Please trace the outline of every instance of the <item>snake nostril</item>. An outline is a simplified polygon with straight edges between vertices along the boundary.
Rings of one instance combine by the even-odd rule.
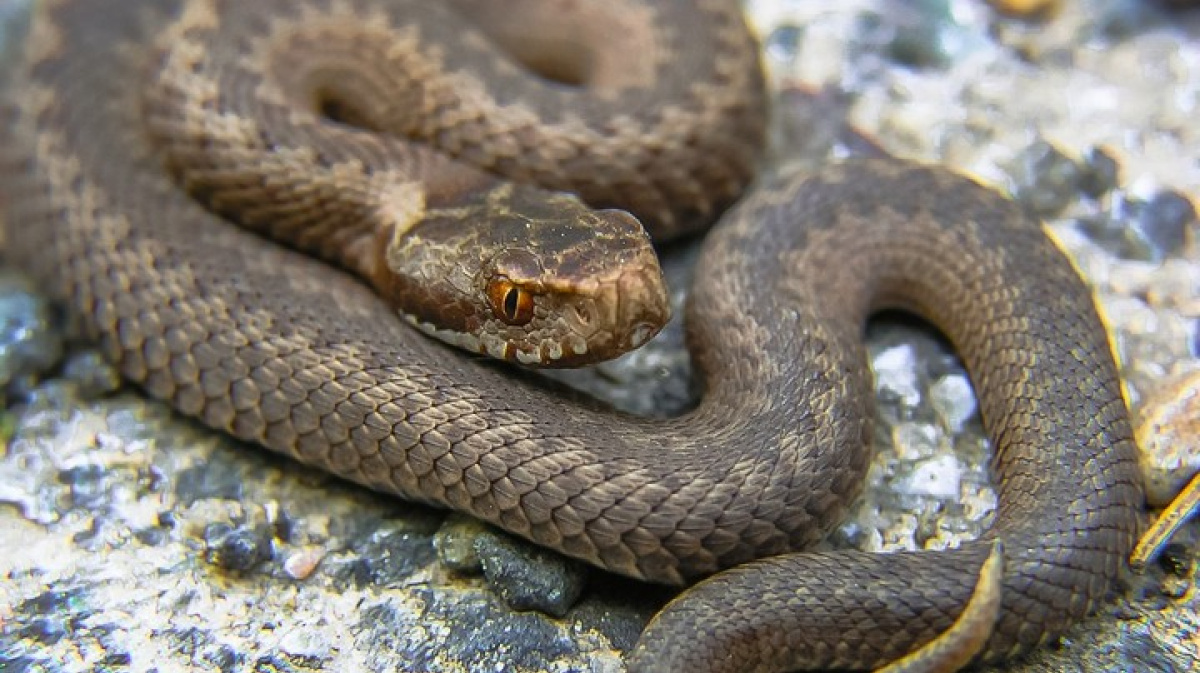
[[[594,319],[593,313],[587,306],[576,306],[575,311],[578,322],[581,326],[590,326]]]

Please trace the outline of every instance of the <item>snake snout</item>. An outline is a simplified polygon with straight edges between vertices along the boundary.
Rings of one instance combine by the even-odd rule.
[[[597,210],[588,212],[580,219],[587,224],[586,235],[575,240],[562,253],[543,255],[540,285],[548,290],[540,299],[545,302],[546,329],[540,333],[545,340],[538,351],[551,354],[539,366],[575,367],[613,359],[641,346],[661,330],[670,317],[670,307],[661,268],[651,241],[637,218],[622,210]],[[563,226],[563,231],[575,232],[574,228]]]
[[[637,349],[656,335],[670,318],[671,313],[668,295],[661,272],[655,259],[652,271],[640,269],[622,276],[618,284],[615,299],[618,303],[622,338],[621,343],[621,351],[627,351]]]
[[[670,318],[671,310],[665,282],[656,252],[640,221],[628,212],[620,210],[604,210],[596,212],[604,221],[606,256],[612,263],[606,274],[610,280],[602,292],[600,302],[606,305],[604,312],[608,317],[607,331],[614,338],[611,348],[619,354],[638,348],[657,334]]]

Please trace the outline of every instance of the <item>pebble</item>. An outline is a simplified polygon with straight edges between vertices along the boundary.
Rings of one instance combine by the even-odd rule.
[[[1194,228],[1197,218],[1195,207],[1185,196],[1173,191],[1158,192],[1145,200],[1127,192],[1116,191],[1110,209],[1081,218],[1078,225],[1091,239],[1122,259],[1158,263],[1185,253],[1188,228]]]
[[[1093,198],[1098,198],[1114,189],[1120,183],[1120,165],[1117,159],[1108,149],[1101,147],[1092,147],[1085,153],[1082,178],[1080,186],[1084,193]]]
[[[985,24],[963,9],[953,0],[912,0],[904,3],[881,3],[877,12],[865,12],[859,17],[856,49],[864,60],[869,60],[876,54],[883,54],[896,63],[917,69],[945,69],[967,58],[973,53],[985,48],[990,41],[985,32]]]
[[[1200,469],[1200,371],[1195,371],[1171,381],[1148,396],[1140,407],[1135,433],[1140,451],[1142,469],[1148,503],[1155,507],[1166,505],[1178,494],[1180,490]]]
[[[481,562],[484,575],[491,587],[512,609],[520,611],[535,610],[557,617],[564,617],[581,595],[586,581],[587,571],[581,563],[514,537],[488,530],[475,538],[475,547]]]
[[[1146,0],[1111,0],[1100,4],[1100,11],[1096,12],[1091,27],[1094,35],[1105,40],[1118,41],[1134,37],[1140,32],[1161,21],[1160,14],[1152,10],[1157,8],[1156,3]]]
[[[317,547],[309,547],[290,553],[283,563],[283,570],[291,578],[297,580],[304,580],[311,576],[325,556],[324,549]]]
[[[978,405],[968,376],[955,374],[941,377],[930,388],[930,401],[943,424],[952,432],[956,434],[961,433],[968,421],[976,416]]]
[[[900,400],[905,406],[914,407],[920,403],[922,397],[917,370],[918,364],[915,349],[906,343],[885,349],[872,359],[876,390],[882,395],[891,395]]]
[[[251,570],[264,561],[269,559],[272,554],[271,534],[266,526],[244,526],[232,527],[222,522],[208,525],[204,531],[205,557],[208,562],[224,570],[243,572]]]
[[[330,660],[335,646],[327,635],[319,631],[303,629],[294,629],[281,634],[278,644],[279,650],[286,655],[288,662],[294,664],[299,663],[308,665],[319,670],[324,667],[318,665]],[[295,666],[289,666],[284,670],[295,670]]]
[[[893,444],[897,457],[902,460],[915,460],[931,457],[938,449],[938,444],[942,434],[937,427],[927,424],[912,422],[901,422],[894,427],[892,431]]]
[[[488,530],[487,525],[472,517],[457,513],[450,513],[433,537],[433,545],[440,563],[452,571],[470,575],[479,574],[483,571],[482,563],[475,547],[475,539]]]
[[[1193,203],[1185,196],[1173,191],[1164,191],[1154,195],[1143,207],[1132,223],[1141,239],[1154,248],[1156,259],[1181,254],[1186,242],[1187,229],[1196,227],[1197,219],[1197,212]]]
[[[98,351],[89,349],[73,353],[68,356],[63,368],[63,378],[77,384],[80,397],[85,400],[93,400],[116,391],[121,387],[122,383],[119,373]]]
[[[1159,560],[1159,565],[1170,574],[1180,578],[1187,578],[1193,573],[1196,561],[1191,553],[1185,546],[1177,544],[1167,544]]]
[[[803,27],[792,24],[784,24],[774,29],[764,42],[764,48],[768,57],[784,62],[794,59],[799,51],[800,44],[803,38],[804,31]]]
[[[1000,11],[1015,16],[1026,18],[1036,18],[1040,19],[1049,17],[1061,9],[1062,0],[989,0],[990,4]]]
[[[918,0],[904,4],[897,12],[897,4],[892,7],[894,21],[884,22],[892,36],[886,47],[887,55],[898,63],[920,68],[942,68],[954,61],[954,53],[949,47],[954,41],[947,39],[947,34],[955,29],[946,0]]]
[[[1084,172],[1078,164],[1051,143],[1041,140],[1034,143],[1018,154],[1009,165],[1009,174],[1015,199],[1035,214],[1042,217],[1051,217],[1060,213],[1075,200],[1085,181]]]
[[[36,292],[30,281],[7,269],[0,273],[0,387],[8,387],[11,383],[24,377],[39,377],[54,367],[62,359],[63,343],[61,335],[51,319],[52,312],[48,301]]]
[[[904,481],[902,490],[908,493],[946,499],[953,498],[959,495],[963,469],[960,462],[954,455],[943,455],[921,463]]]
[[[58,472],[58,482],[68,486],[70,495],[70,506],[75,508],[90,509],[96,509],[105,504],[111,497],[109,492],[112,487],[108,466],[89,462],[64,469]]]

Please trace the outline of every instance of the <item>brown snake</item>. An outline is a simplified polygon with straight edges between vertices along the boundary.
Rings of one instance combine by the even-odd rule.
[[[950,172],[891,161],[848,163],[809,177],[783,177],[761,183],[708,237],[688,306],[689,342],[707,391],[698,408],[677,419],[639,419],[579,405],[485,362],[452,352],[403,323],[381,299],[344,272],[230,224],[198,203],[358,271],[379,269],[365,240],[422,230],[420,224],[499,199],[501,209],[539,206],[506,197],[516,189],[428,148],[384,133],[422,137],[489,170],[578,192],[596,206],[623,205],[667,237],[692,221],[710,222],[735,197],[755,168],[763,133],[763,91],[755,45],[733,1],[537,2],[541,9],[456,0],[525,65],[578,87],[530,76],[432,2],[43,0],[38,8],[20,67],[8,77],[1,177],[8,254],[63,300],[127,378],[211,426],[376,489],[467,512],[547,547],[633,577],[676,585],[746,562],[684,594],[651,623],[631,658],[634,670],[730,671],[880,667],[939,639],[995,579],[1001,601],[994,622],[986,605],[973,644],[959,654],[931,653],[937,667],[1013,655],[1056,637],[1104,596],[1132,545],[1142,496],[1126,410],[1106,336],[1086,286],[1040,228],[1009,201]],[[949,551],[875,555],[855,552],[782,554],[818,542],[860,490],[869,457],[871,388],[861,341],[865,318],[883,306],[913,310],[943,329],[966,361],[994,444],[1000,507],[986,539]],[[345,232],[327,228],[340,195],[358,217]],[[500,310],[525,310],[504,285]],[[207,69],[224,63],[233,73],[218,85]],[[321,119],[322,110],[377,134]],[[433,114],[433,123],[409,119],[414,110]],[[500,121],[487,127],[480,105]]]

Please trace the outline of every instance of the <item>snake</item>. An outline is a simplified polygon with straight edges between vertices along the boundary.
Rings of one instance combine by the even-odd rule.
[[[1090,290],[1039,223],[1006,197],[948,169],[888,158],[839,162],[812,172],[761,171],[768,103],[758,44],[737,3],[729,0],[450,2],[340,0],[43,0],[34,7],[27,38],[5,74],[0,178],[7,258],[39,281],[130,382],[213,428],[385,493],[470,514],[545,547],[628,577],[687,588],[649,623],[627,663],[635,671],[732,671],[846,668],[942,670],[1019,655],[1059,636],[1107,596],[1136,537],[1142,498],[1133,440],[1113,354]],[[871,381],[863,344],[865,320],[884,307],[912,311],[944,332],[968,369],[993,446],[998,503],[993,525],[978,539],[951,550],[902,552],[812,551],[860,493],[872,451]],[[710,225],[686,307],[689,349],[704,393],[694,409],[672,418],[638,418],[571,396],[500,361],[568,366],[647,341],[664,315],[652,247]],[[510,328],[528,326],[535,337],[505,336]],[[616,262],[593,260],[595,248],[616,254]]]

